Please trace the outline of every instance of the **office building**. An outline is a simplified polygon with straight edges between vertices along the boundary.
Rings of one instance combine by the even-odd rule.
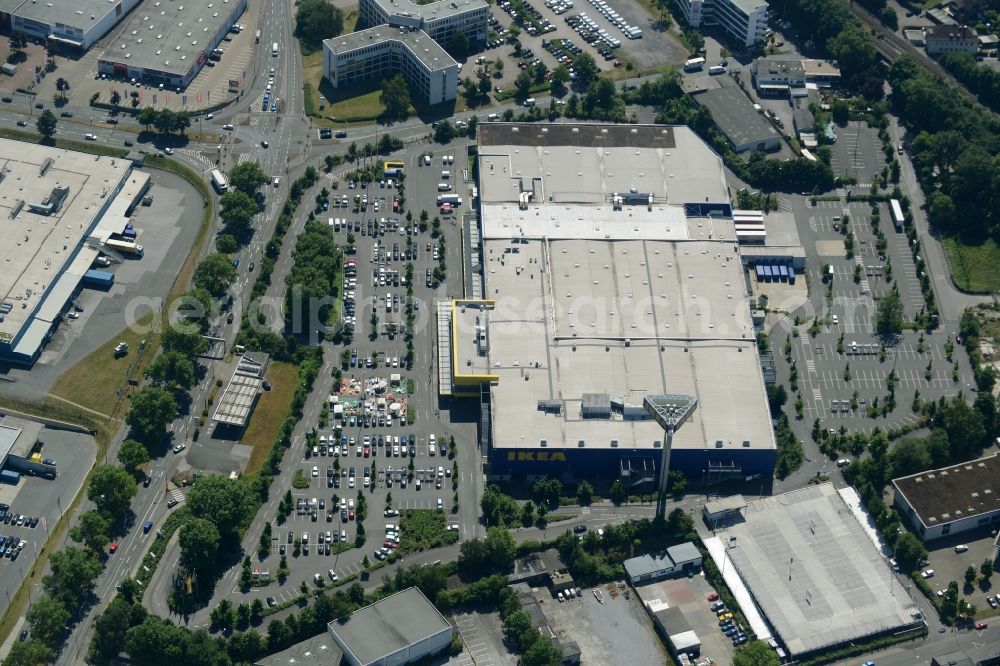
[[[768,4],[763,0],[676,0],[676,5],[687,23],[694,28],[704,26],[718,26],[722,28],[744,46],[748,47],[763,42],[768,18]]]
[[[927,542],[969,531],[1000,527],[1000,455],[993,455],[939,469],[930,470],[892,480],[895,491],[893,503],[899,513],[923,541]]]
[[[422,31],[381,25],[376,27],[324,40],[324,74],[333,87],[353,86],[368,81],[378,81],[401,73],[408,82],[412,100],[418,104],[433,105],[456,99],[459,65],[441,46]]]
[[[973,28],[963,25],[935,25],[925,28],[925,45],[928,55],[941,55],[949,53],[963,53],[975,55],[979,47],[979,42],[977,34]]]
[[[380,26],[384,24],[394,28],[423,31],[446,49],[457,33],[464,33],[471,47],[475,48],[485,42],[488,28],[489,6],[484,0],[440,0],[426,4],[419,4],[406,0],[361,0],[359,7],[359,24],[364,28]]]
[[[247,0],[216,0],[212,2],[194,2],[184,3],[177,0],[148,1],[132,15],[118,36],[107,47],[98,59],[98,71],[106,75],[134,80],[179,92],[189,85],[222,42],[227,33],[247,8]]]

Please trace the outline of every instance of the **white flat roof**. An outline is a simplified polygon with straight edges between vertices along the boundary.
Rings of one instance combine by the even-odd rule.
[[[731,241],[657,241],[531,240],[519,242],[492,240],[485,242],[486,297],[497,301],[490,315],[489,373],[501,376],[493,391],[495,446],[521,447],[584,442],[584,446],[651,449],[662,444],[663,431],[653,420],[581,419],[582,395],[597,392],[621,398],[627,404],[641,406],[644,394],[668,392],[694,395],[699,402],[687,425],[675,435],[674,448],[735,447],[772,448],[774,444],[739,258]],[[563,403],[562,414],[539,411],[537,402],[554,400]],[[508,247],[518,247],[518,253],[504,253]]]
[[[12,339],[35,314],[45,294],[71,265],[101,214],[121,187],[133,167],[128,160],[98,156],[0,138],[0,168],[4,173],[0,186],[0,235],[7,241],[0,245],[0,301],[14,306],[0,324],[0,338]],[[40,204],[58,186],[68,188],[68,193],[59,210],[50,215],[31,212],[28,204]],[[52,160],[44,174],[39,173],[48,160]],[[16,217],[10,216],[19,207]]]
[[[869,538],[833,485],[827,483],[752,502],[743,511],[744,520],[731,523],[725,531],[731,545],[726,552],[773,628],[793,655],[799,655],[912,624],[918,609]]]

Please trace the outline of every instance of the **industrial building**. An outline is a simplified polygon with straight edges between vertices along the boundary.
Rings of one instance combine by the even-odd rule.
[[[777,150],[780,146],[781,137],[777,129],[760,114],[755,111],[752,103],[737,85],[724,85],[716,88],[710,88],[693,95],[694,100],[708,109],[712,116],[713,121],[730,143],[736,152]]]
[[[30,38],[45,40],[47,48],[75,52],[86,51],[105,35],[129,12],[138,4],[141,0],[76,0],[72,2],[61,0],[42,2],[35,0],[0,0],[0,29],[23,33]]]
[[[768,4],[763,0],[676,0],[676,4],[687,24],[695,28],[706,26],[720,26],[743,46],[750,47],[763,41],[768,19]]]
[[[679,607],[667,607],[661,604],[651,604],[647,603],[645,607],[652,617],[654,624],[665,638],[672,655],[676,659],[680,659],[681,653],[695,658],[700,654],[701,642],[682,611]]]
[[[624,561],[623,565],[630,582],[634,585],[646,582],[652,582],[667,577],[679,574],[683,575],[691,571],[696,571],[701,567],[702,559],[701,553],[691,541],[669,547],[664,552],[653,554],[647,554]]]
[[[775,448],[727,187],[720,158],[688,127],[576,124],[547,126],[490,123],[480,127],[479,187],[483,298],[457,302],[438,310],[441,394],[477,397],[481,403],[481,438],[494,476],[556,474],[570,477],[617,476],[631,488],[649,487],[656,478],[665,441],[664,430],[642,406],[646,395],[679,392],[696,398],[697,407],[673,439],[670,467],[704,480],[772,474]]]
[[[417,587],[413,587],[396,593],[358,610],[348,616],[329,623],[328,630],[343,654],[343,661],[350,666],[400,666],[413,663],[447,649],[452,641],[453,627]]]
[[[0,478],[5,483],[16,484],[20,474],[29,474],[46,478],[55,478],[57,471],[55,466],[44,464],[38,452],[40,435],[44,429],[41,423],[11,416],[5,414],[0,422]]]
[[[227,33],[247,8],[247,0],[215,0],[208,2],[147,2],[134,13],[118,36],[105,49],[98,59],[98,71],[106,75],[140,81],[179,92],[189,85],[222,42]]]
[[[391,28],[403,28],[414,31],[422,31],[443,47],[447,47],[456,34],[461,33],[465,35],[471,47],[476,48],[486,40],[488,28],[489,6],[485,0],[440,0],[422,5],[408,0],[361,0],[359,7],[359,24],[365,28],[386,25]]]
[[[212,420],[221,425],[242,428],[246,427],[261,391],[268,362],[269,355],[261,352],[244,352],[238,363],[236,368],[220,399]]]
[[[323,41],[324,75],[333,87],[351,86],[368,81],[379,81],[401,73],[408,82],[413,100],[418,103],[432,105],[455,100],[457,95],[459,65],[443,48],[423,31],[404,27],[393,28],[383,25],[328,39]]]
[[[750,68],[756,90],[759,95],[766,96],[780,95],[786,97],[790,95],[805,94],[806,81],[805,70],[801,59],[797,57],[786,58],[771,56],[758,58],[751,63]]]
[[[920,632],[924,626],[922,615],[905,588],[896,579],[887,561],[862,523],[868,516],[857,516],[832,483],[825,483],[748,503],[744,508],[715,506],[712,512],[739,511],[740,519],[713,526],[722,531],[710,540],[723,543],[721,547],[706,543],[719,569],[725,568],[727,583],[737,597],[748,596],[741,605],[745,613],[750,600],[754,606],[747,614],[752,626],[758,611],[768,624],[754,630],[759,635],[773,629],[773,637],[793,659],[802,659],[829,650],[886,635],[905,635],[906,631]]]
[[[1000,455],[993,455],[939,469],[930,470],[892,480],[895,491],[893,503],[898,512],[910,525],[922,541],[927,542],[973,530],[985,530],[1000,526]]]
[[[116,158],[102,157],[40,145],[0,139],[0,199],[2,211],[0,234],[9,240],[0,250],[4,270],[0,272],[0,358],[7,362],[26,365],[34,363],[78,292],[85,276],[102,251],[117,255],[104,247],[104,243],[124,230],[128,219],[115,212],[129,210],[148,188],[149,175],[133,172],[131,161]]]

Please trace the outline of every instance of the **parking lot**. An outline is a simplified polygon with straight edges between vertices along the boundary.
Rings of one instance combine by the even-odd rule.
[[[860,121],[849,121],[845,127],[834,127],[837,139],[831,146],[831,166],[835,175],[856,178],[858,183],[854,187],[865,190],[870,187],[876,174],[885,166],[886,162],[877,130]]]
[[[56,460],[57,476],[53,481],[23,475],[17,486],[0,484],[0,503],[8,505],[7,515],[0,526],[0,536],[6,537],[0,548],[4,551],[0,559],[0,588],[9,600],[33,569],[35,558],[49,536],[49,530],[71,504],[93,464],[96,456],[96,445],[92,436],[60,430],[43,429],[38,439],[42,442],[41,455]],[[30,525],[25,524],[24,519],[31,517]],[[14,520],[18,515],[22,516],[22,521]]]
[[[299,488],[292,487],[293,511],[274,533],[272,551],[279,557],[285,550],[293,584],[259,591],[278,600],[294,593],[299,579],[311,581],[317,572],[328,582],[330,568],[341,578],[361,571],[365,555],[371,562],[385,554],[375,551],[401,543],[407,549],[407,534],[399,529],[400,511],[423,509],[440,514],[448,530],[467,539],[479,535],[477,487],[481,486],[480,461],[473,423],[449,423],[451,403],[439,403],[436,391],[434,300],[462,293],[461,237],[454,212],[444,216],[437,205],[438,185],[445,179],[463,202],[455,208],[460,215],[468,204],[466,145],[455,143],[442,149],[417,146],[390,161],[401,161],[406,175],[404,193],[412,224],[392,204],[400,195],[399,183],[380,176],[369,183],[328,175],[317,185],[330,191],[329,203],[320,218],[330,222],[330,231],[343,247],[353,238],[354,252],[345,255],[343,319],[354,327],[353,339],[328,360],[342,368],[342,382],[330,391],[327,424],[315,423],[316,436],[295,464]],[[407,364],[407,344],[401,328],[406,324],[408,266],[413,265],[413,366]],[[366,501],[365,546],[357,550],[359,496]],[[447,269],[428,285],[427,272],[439,266],[442,255]],[[433,238],[433,217],[440,217],[439,236]],[[422,210],[427,210],[426,231],[419,231]],[[303,535],[308,533],[309,547],[307,555]],[[443,238],[444,255],[438,253]]]
[[[611,583],[600,586],[602,601],[598,601],[592,589],[582,590],[582,595],[559,604],[546,587],[532,590],[557,636],[575,641],[581,649],[581,664],[663,664],[669,659],[661,639],[657,636],[650,617],[639,599],[626,584]]]
[[[978,575],[983,560],[994,558],[993,538],[987,529],[953,536],[931,549],[928,556],[929,565],[922,570],[932,569],[934,573],[933,577],[926,579],[932,590],[941,595],[951,581],[956,581],[959,587],[959,598],[975,605],[980,612],[986,615],[996,615],[987,598],[992,598],[1000,607],[996,596],[1000,589],[995,585],[975,583],[971,586],[966,586],[964,581],[967,567],[974,566]],[[969,548],[964,552],[957,552],[955,547],[960,545]]]
[[[818,201],[813,206],[805,196],[785,194],[778,198],[780,209],[794,213],[801,242],[806,251],[810,303],[796,312],[806,323],[792,339],[792,355],[804,400],[803,421],[810,424],[818,417],[826,428],[871,432],[877,425],[883,429],[907,426],[917,420],[911,408],[916,390],[923,401],[970,391],[975,386],[965,354],[955,353],[949,361],[946,348],[954,345],[954,332],[939,329],[929,333],[905,329],[899,341],[884,341],[875,333],[877,302],[895,286],[900,293],[905,319],[912,321],[925,306],[912,254],[905,233],[894,231],[886,204],[880,204],[880,228],[885,236],[885,248],[880,250],[870,207],[868,202]],[[789,381],[791,371],[780,351],[791,326],[786,326],[772,336],[780,381]],[[886,416],[870,419],[867,409],[885,404],[889,376],[895,377],[896,405]],[[855,238],[854,257],[846,257],[843,230],[845,217]],[[814,337],[805,330],[813,316],[820,318],[819,332]]]
[[[448,666],[516,666],[518,658],[507,651],[503,644],[501,620],[498,612],[474,612],[456,614],[453,619],[464,643],[464,649],[462,653],[446,661]]]

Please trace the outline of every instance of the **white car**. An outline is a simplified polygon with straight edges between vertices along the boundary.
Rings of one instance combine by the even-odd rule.
[[[336,572],[332,569],[328,570],[328,575],[331,581],[336,581],[338,580],[338,576]]]
[[[967,552],[969,548],[967,545],[961,544],[960,545],[956,545],[954,549],[956,553],[962,553]]]
[[[318,466],[313,466],[312,469],[312,476],[314,477],[318,477],[319,475],[319,470]]]
[[[168,155],[173,155],[174,153],[173,149],[169,147],[168,147],[164,149],[164,152]]]
[[[838,315],[834,314],[833,316],[832,314],[832,323],[836,325],[837,323],[838,325],[839,321]]]
[[[84,135],[84,139],[91,141],[95,141],[99,138],[94,134],[90,133],[88,133]]]
[[[935,573],[933,569],[925,569],[921,574],[922,578],[927,579],[933,577]]]
[[[438,511],[443,511],[444,507],[442,498],[438,498],[436,506]]]

